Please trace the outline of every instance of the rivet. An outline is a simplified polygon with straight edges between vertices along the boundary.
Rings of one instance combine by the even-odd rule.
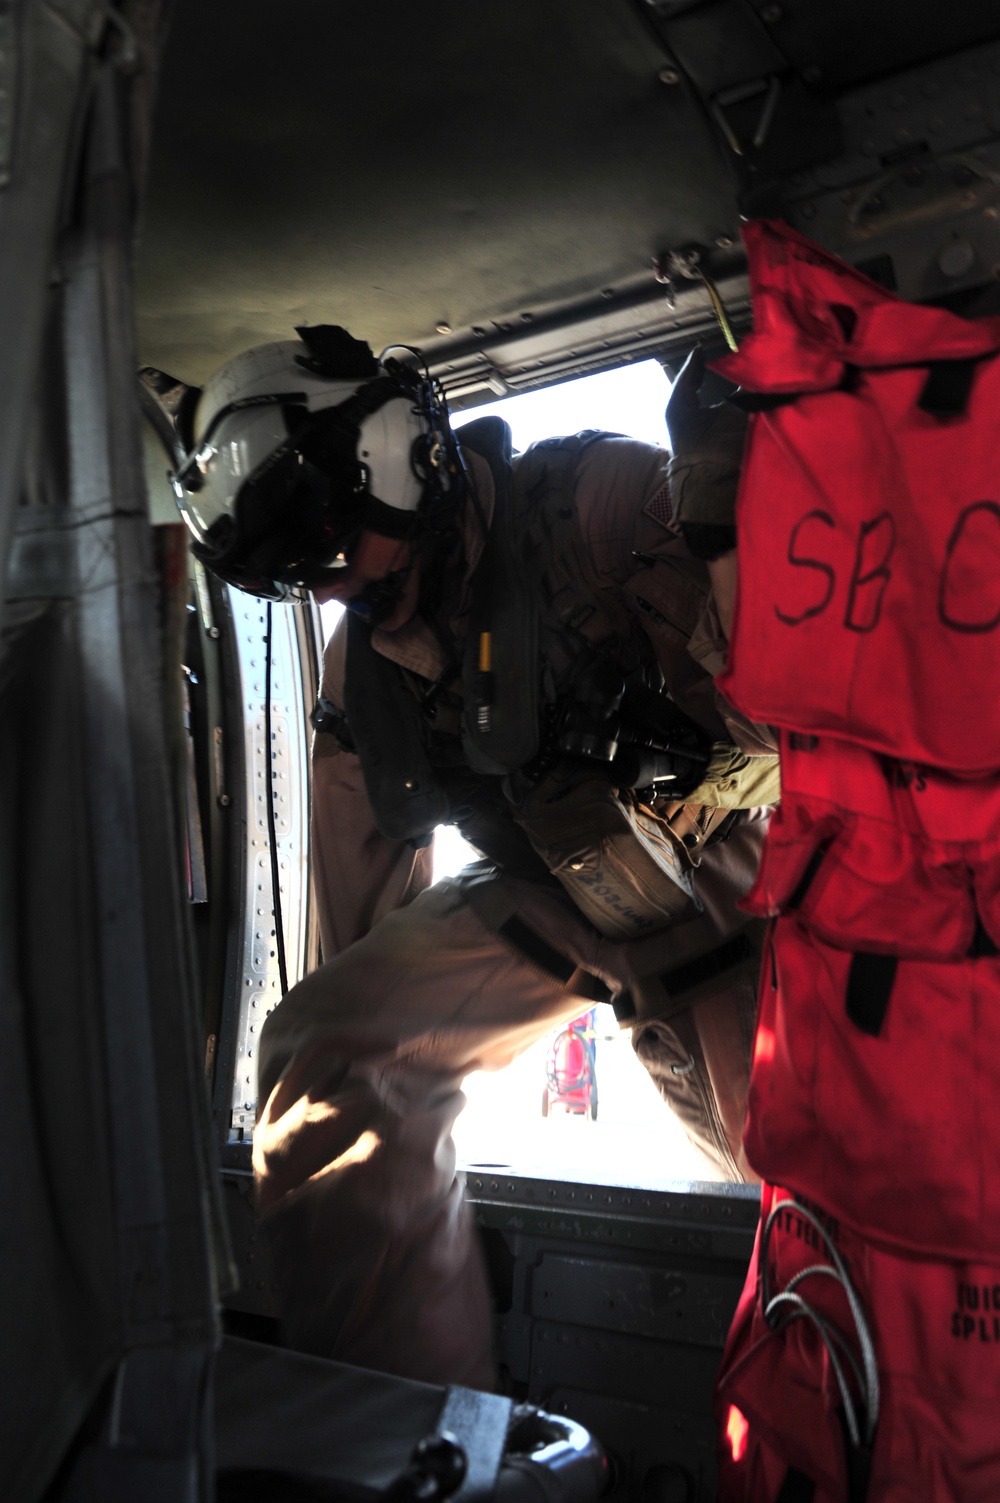
[[[724,234],[716,237],[715,242],[716,246],[721,249],[729,249],[734,245],[734,241],[732,237]]]
[[[229,806],[231,802],[230,795],[223,793],[219,795],[218,794],[217,803],[220,807],[225,808]]]
[[[407,779],[404,783],[404,789],[409,792],[414,791],[418,785],[414,779]]]
[[[680,79],[680,73],[678,69],[671,67],[665,67],[659,70],[658,77],[659,81],[666,85],[675,85],[679,83]]]
[[[443,320],[436,325],[436,332],[443,335],[447,335],[453,333],[452,326],[446,321]]]

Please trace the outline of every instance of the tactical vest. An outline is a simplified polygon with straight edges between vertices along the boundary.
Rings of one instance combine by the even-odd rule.
[[[567,772],[546,742],[555,716],[567,704],[582,704],[607,669],[620,679],[656,662],[652,647],[631,613],[597,582],[578,527],[574,497],[576,469],[583,451],[607,435],[592,432],[536,444],[512,467],[509,427],[491,417],[465,427],[462,443],[488,461],[496,490],[493,522],[470,585],[471,603],[461,662],[458,699],[446,689],[437,695],[436,727],[420,704],[428,689],[374,650],[366,625],[349,620],[345,709],[377,824],[388,837],[426,844],[436,823],[454,822],[477,847],[517,874],[535,876],[551,873],[602,933],[627,939],[660,929],[688,907],[693,897],[692,872],[704,843],[730,817],[724,809],[684,818],[680,801],[666,808],[666,819],[620,797],[597,766]],[[527,781],[517,777],[529,765],[535,772]],[[683,823],[682,832],[671,828],[671,817]]]
[[[718,687],[736,707],[757,721],[843,738],[891,756],[976,776],[1000,769],[1000,699],[994,691],[1000,630],[1000,513],[996,437],[1000,398],[1000,317],[969,321],[939,308],[909,305],[781,223],[762,221],[745,226],[754,311],[754,333],[715,367],[740,385],[757,410],[751,418],[737,507],[740,582],[731,651]]]

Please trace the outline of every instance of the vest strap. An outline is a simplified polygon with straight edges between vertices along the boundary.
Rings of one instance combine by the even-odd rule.
[[[848,1017],[863,1032],[874,1038],[880,1034],[888,1008],[898,963],[898,956],[861,952],[857,952],[852,957],[848,975],[845,1005]]]
[[[553,976],[565,986],[577,968],[574,962],[553,946],[517,915],[513,915],[500,927],[499,932],[511,945],[536,966]]]
[[[813,1503],[816,1490],[816,1482],[797,1468],[793,1466],[788,1469],[780,1490],[774,1503]]]
[[[943,418],[961,416],[966,410],[978,362],[974,359],[936,361],[929,366],[928,375],[917,403],[920,409],[934,416]]]
[[[757,952],[746,932],[736,935],[717,948],[702,956],[663,972],[660,979],[669,996],[677,997],[749,960]]]
[[[538,690],[539,668],[539,603],[535,572],[542,567],[541,560],[526,559],[512,500],[512,450],[510,428],[499,418],[483,418],[462,429],[462,444],[488,462],[494,484],[495,504],[489,536],[471,583],[471,604],[462,675],[465,710],[464,738],[469,765],[494,774],[525,765],[537,755],[540,742]],[[483,642],[491,669],[483,671]]]

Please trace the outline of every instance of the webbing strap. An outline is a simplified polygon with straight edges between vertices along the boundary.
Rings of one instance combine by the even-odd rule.
[[[813,1503],[816,1489],[815,1481],[797,1468],[790,1466],[774,1503]]]
[[[829,849],[831,841],[826,839],[813,852],[797,884],[785,904],[786,911],[794,910],[800,907]]]
[[[740,933],[708,953],[662,973],[660,978],[669,995],[677,996],[722,974],[751,958],[756,950],[746,933]]]
[[[845,1004],[848,1018],[863,1032],[875,1038],[879,1035],[887,1012],[898,963],[898,956],[857,952],[852,957],[848,974]]]
[[[974,958],[995,957],[1000,950],[986,929],[980,916],[977,911],[974,934],[968,950],[968,957]]]
[[[666,1019],[684,1010],[684,994],[752,959],[758,952],[753,941],[745,931],[734,936],[714,949],[660,973],[657,979],[672,1006],[660,1005],[654,1010],[647,1007],[648,1016]],[[633,1024],[638,1020],[639,1010],[636,999],[631,990],[626,989],[614,996],[612,1002],[617,1021],[624,1026]]]
[[[514,914],[501,925],[499,933],[527,959],[539,968],[554,976],[565,986],[577,969],[576,963],[553,946],[518,916]]]
[[[930,364],[927,377],[917,404],[920,409],[941,418],[959,416],[965,412],[973,383],[977,363],[976,359],[939,360]]]

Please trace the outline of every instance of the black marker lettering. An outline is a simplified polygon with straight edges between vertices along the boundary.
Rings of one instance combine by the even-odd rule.
[[[790,535],[787,554],[788,563],[795,567],[815,570],[826,578],[825,592],[821,600],[796,615],[785,614],[777,605],[773,608],[779,620],[790,626],[797,626],[806,620],[819,615],[827,608],[834,593],[836,578],[834,568],[820,560],[800,555],[796,551],[800,532],[810,521],[818,521],[832,529],[835,525],[833,517],[823,510],[814,510],[802,517],[795,525]]]
[[[953,631],[969,634],[991,633],[1000,623],[1000,605],[990,617],[975,618],[968,613],[981,595],[984,581],[989,580],[1000,597],[997,564],[1000,560],[1000,505],[992,501],[980,501],[966,507],[960,515],[948,540],[938,599],[938,616],[943,625]]]
[[[894,550],[896,541],[895,525],[890,513],[884,512],[871,521],[861,524],[844,625],[850,630],[861,633],[870,632],[878,625],[885,591],[891,576],[888,564]]]

